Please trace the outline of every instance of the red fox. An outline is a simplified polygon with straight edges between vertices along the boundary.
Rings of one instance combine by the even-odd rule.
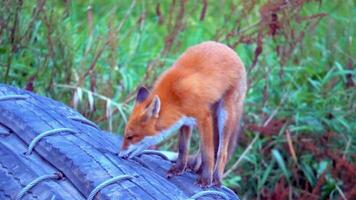
[[[212,41],[208,41],[188,48],[173,65],[170,69],[163,73],[156,82],[151,92],[142,86],[138,91],[134,108],[125,128],[124,139],[121,149],[120,155],[126,157],[133,157],[152,145],[156,144],[171,136],[179,128],[179,149],[177,161],[168,172],[168,176],[177,175],[183,173],[187,166],[190,138],[193,127],[197,126],[200,137],[200,150],[201,168],[197,183],[202,186],[220,185],[228,155],[230,139],[233,139],[243,112],[243,103],[246,93],[247,87],[246,72],[243,64],[238,55],[226,45]]]

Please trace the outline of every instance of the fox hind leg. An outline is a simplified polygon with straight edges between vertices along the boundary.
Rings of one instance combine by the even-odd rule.
[[[222,100],[223,104],[220,104],[218,108],[216,114],[221,117],[218,117],[217,127],[218,125],[219,142],[217,158],[215,165],[213,180],[213,184],[219,186],[221,185],[221,181],[226,163],[231,155],[229,155],[231,152],[231,145],[235,146],[236,141],[231,141],[232,139],[236,140],[235,134],[241,115],[242,103],[242,99],[236,101],[236,92],[233,90],[229,90]]]
[[[214,143],[213,138],[214,140],[213,129],[213,117],[212,113],[210,109],[205,109],[207,110],[203,111],[199,117],[198,122],[198,127],[200,135],[200,145],[201,161],[201,172],[199,173],[199,177],[197,180],[197,184],[198,184],[204,187],[211,185],[214,168]]]
[[[228,151],[227,160],[230,160],[236,148],[236,147],[240,133],[242,130],[241,131],[241,127],[240,123],[241,124],[240,120],[241,120],[239,116],[239,113],[237,113],[237,123],[235,124],[235,128],[231,136],[228,147]]]
[[[214,131],[214,160],[216,161],[214,171],[214,185],[221,185],[221,180],[224,170],[226,164],[231,157],[235,149],[240,130],[240,120],[242,113],[242,109],[243,109],[241,100],[235,100],[236,109],[227,109],[224,100],[219,100],[213,107],[212,111],[214,116],[213,115]],[[202,160],[201,149],[200,147],[196,154],[189,156],[187,165],[187,169],[195,172],[199,175],[201,175],[202,169]],[[236,120],[233,121],[231,128],[232,132],[229,138],[224,138],[224,132],[227,131],[223,128],[226,126],[227,117],[235,115],[236,113]],[[220,161],[220,165],[224,163],[224,166],[219,167],[218,160],[222,160],[222,159],[226,160],[224,162]],[[223,150],[223,146],[227,144],[227,150]],[[223,152],[226,151],[227,153],[223,159]],[[229,113],[231,112],[237,112],[235,113]]]

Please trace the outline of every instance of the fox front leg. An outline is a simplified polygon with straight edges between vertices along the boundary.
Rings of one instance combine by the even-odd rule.
[[[169,178],[173,176],[180,175],[184,172],[187,166],[188,159],[189,147],[191,135],[192,128],[189,126],[184,125],[184,126],[181,127],[179,131],[179,136],[178,147],[179,151],[178,158],[176,162],[170,169],[167,174],[168,179]]]

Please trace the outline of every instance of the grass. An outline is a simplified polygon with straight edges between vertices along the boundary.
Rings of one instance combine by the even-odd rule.
[[[353,178],[355,171],[356,134],[355,67],[356,6],[354,1],[291,1],[287,5],[280,1],[206,1],[62,1],[31,0],[25,1],[14,1],[2,0],[0,8],[0,72],[1,82],[28,89],[64,102],[74,107],[103,128],[121,134],[133,104],[133,98],[138,85],[151,86],[160,73],[170,66],[187,47],[208,40],[216,40],[227,44],[236,50],[244,62],[248,72],[249,89],[245,105],[244,128],[238,147],[228,167],[224,184],[232,188],[244,199],[351,199],[356,197]],[[176,150],[176,139],[174,138],[161,145],[163,149]],[[196,147],[196,137],[192,145]]]

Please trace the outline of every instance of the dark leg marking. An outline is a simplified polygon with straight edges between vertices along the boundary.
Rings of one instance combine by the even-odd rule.
[[[178,158],[176,162],[167,173],[167,177],[169,178],[173,176],[180,175],[185,171],[187,165],[188,159],[189,147],[191,135],[191,130],[192,128],[188,126],[182,126],[179,131],[179,138],[178,150],[179,148]]]

